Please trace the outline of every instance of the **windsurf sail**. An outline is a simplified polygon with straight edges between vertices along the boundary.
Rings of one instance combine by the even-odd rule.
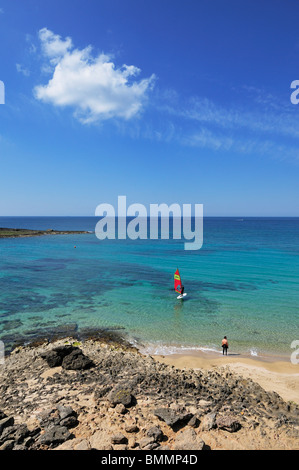
[[[180,274],[178,269],[177,269],[174,275],[174,288],[176,292],[180,294],[182,289],[182,284]]]

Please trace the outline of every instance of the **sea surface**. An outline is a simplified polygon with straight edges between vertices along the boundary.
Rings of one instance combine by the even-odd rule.
[[[291,356],[291,342],[299,338],[299,218],[204,218],[203,230],[204,240],[203,247],[197,251],[184,251],[183,240],[98,240],[94,232],[98,219],[94,217],[0,217],[0,227],[67,230],[86,230],[92,233],[76,235],[48,235],[37,237],[0,239],[0,338],[8,348],[18,340],[27,341],[55,332],[79,332],[88,329],[119,331],[144,351],[153,354],[166,354],[200,350],[221,352],[221,340],[225,334],[228,338],[231,354]],[[187,295],[185,301],[179,301],[173,287],[173,275],[178,266]]]

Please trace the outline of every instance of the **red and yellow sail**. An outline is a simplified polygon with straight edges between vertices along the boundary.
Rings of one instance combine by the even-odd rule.
[[[174,275],[174,288],[177,293],[181,294],[182,286],[182,284],[180,274],[178,269],[177,269]]]

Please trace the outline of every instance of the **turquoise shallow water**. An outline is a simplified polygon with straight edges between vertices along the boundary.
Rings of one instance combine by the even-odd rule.
[[[163,353],[178,352],[187,349],[210,349],[220,351],[219,345],[223,336],[228,335],[231,353],[291,355],[291,341],[299,338],[298,312],[299,308],[299,218],[204,218],[204,245],[200,251],[183,251],[183,241],[171,240],[99,241],[94,234],[51,236],[0,240],[0,338],[7,346],[20,338],[26,340],[50,331],[58,331],[66,326],[72,331],[88,328],[110,328],[118,330],[150,352]],[[30,228],[76,230],[95,230],[96,218],[0,218],[0,226]],[[188,295],[184,302],[177,301],[173,286],[173,273],[178,266]]]

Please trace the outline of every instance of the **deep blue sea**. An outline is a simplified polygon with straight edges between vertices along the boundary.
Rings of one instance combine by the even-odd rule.
[[[219,351],[224,334],[228,337],[231,353],[258,355],[291,355],[291,341],[299,338],[299,218],[204,218],[204,245],[199,251],[184,251],[182,240],[98,240],[94,233],[97,217],[0,217],[0,227],[69,230],[87,230],[93,233],[74,235],[48,235],[39,237],[0,239],[0,338],[7,347],[20,339],[27,341],[51,332],[80,331],[91,328],[119,331],[145,351],[164,354],[198,349]],[[187,294],[185,301],[177,301],[173,286],[173,275],[178,266]]]

